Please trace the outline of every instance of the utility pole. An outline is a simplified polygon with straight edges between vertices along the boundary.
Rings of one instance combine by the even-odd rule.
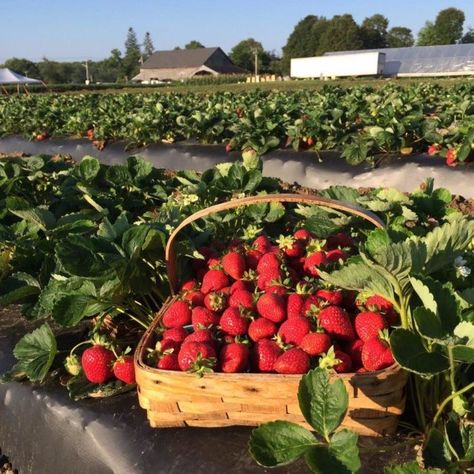
[[[86,80],[85,82],[87,85],[90,84],[89,69],[88,65],[88,61],[87,59],[83,65],[85,67],[86,71]]]
[[[258,50],[256,47],[254,51],[255,57],[255,61],[254,59],[255,65],[255,77],[259,76],[258,75]]]

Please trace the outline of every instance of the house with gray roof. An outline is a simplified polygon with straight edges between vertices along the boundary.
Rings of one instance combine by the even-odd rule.
[[[131,80],[141,82],[164,81],[179,81],[198,76],[209,75],[232,74],[247,74],[248,71],[234,65],[230,59],[221,48],[217,47],[211,48],[204,48],[163,51],[158,51],[154,53],[141,65],[139,74]]]

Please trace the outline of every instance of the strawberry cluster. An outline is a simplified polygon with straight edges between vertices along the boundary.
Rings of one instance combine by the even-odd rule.
[[[382,369],[394,363],[386,338],[389,327],[396,323],[398,317],[390,302],[376,295],[368,296],[329,287],[319,279],[319,271],[329,271],[344,264],[354,248],[352,238],[344,233],[334,234],[326,240],[316,239],[307,229],[300,229],[290,236],[281,236],[275,242],[263,234],[246,244],[233,240],[223,254],[211,246],[198,249],[203,259],[194,259],[192,263],[197,278],[183,283],[179,297],[164,311],[161,334],[152,355],[159,369],[202,373],[209,370],[230,373],[250,371],[255,372],[287,374],[301,374],[318,365],[333,368],[336,372],[373,371]]]
[[[92,346],[84,350],[80,359],[74,352],[75,347],[69,356],[65,359],[65,368],[71,375],[76,376],[82,372],[88,381],[95,384],[103,384],[115,378],[127,384],[135,384],[135,373],[133,356],[128,354],[129,349],[120,354],[116,348],[102,337],[99,336],[90,341],[86,341],[83,343],[92,343]]]

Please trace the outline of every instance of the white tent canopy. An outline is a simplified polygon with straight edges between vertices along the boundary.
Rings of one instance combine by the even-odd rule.
[[[17,85],[24,84],[37,83],[41,84],[42,81],[24,76],[13,71],[7,68],[0,68],[0,85],[15,84],[19,84]]]

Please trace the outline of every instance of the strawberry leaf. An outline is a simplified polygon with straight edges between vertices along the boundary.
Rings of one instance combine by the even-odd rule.
[[[298,392],[298,398],[301,411],[308,423],[322,436],[327,440],[332,432],[336,430],[341,423],[346,413],[348,406],[348,395],[343,382],[339,379],[330,384],[330,378],[327,370],[317,368],[303,376],[300,382]]]
[[[14,355],[18,361],[15,371],[23,371],[31,381],[42,381],[48,372],[52,364],[57,353],[57,346],[55,337],[49,325],[46,323],[40,327],[22,337],[13,350]]]
[[[441,352],[439,346],[434,346],[431,352],[425,346],[422,337],[416,333],[406,329],[396,329],[391,333],[390,342],[394,358],[399,364],[402,367],[409,371],[419,374],[424,377],[429,378],[438,373],[441,373],[449,368],[449,362],[445,354]]]
[[[348,430],[344,429],[332,436],[328,446],[316,446],[309,449],[305,455],[305,460],[313,473],[323,473],[348,474],[358,472],[361,466],[357,444],[358,438],[357,434]]]
[[[273,467],[287,464],[298,459],[309,449],[318,444],[317,440],[311,432],[297,424],[285,421],[275,421],[263,425],[252,431],[249,446],[250,453],[256,462],[260,465],[266,467]]]
[[[426,470],[421,468],[415,460],[414,462],[393,466],[386,467],[383,474],[438,474],[441,472],[438,470],[434,470],[430,469]]]

